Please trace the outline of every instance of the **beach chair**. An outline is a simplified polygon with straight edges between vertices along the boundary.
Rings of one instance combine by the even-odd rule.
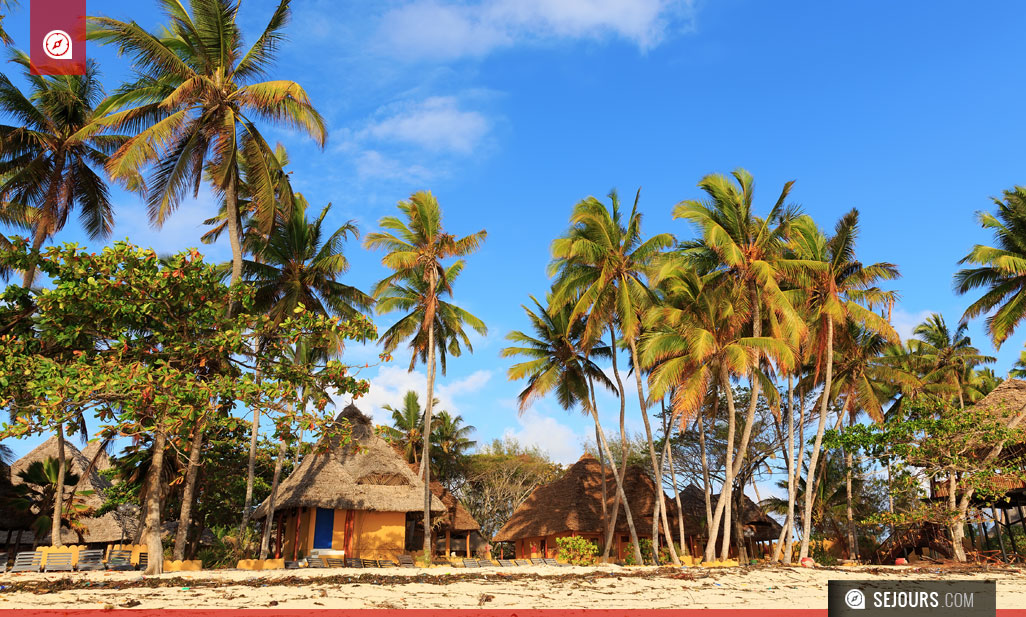
[[[299,569],[300,566],[298,561],[285,561],[284,566],[286,570],[290,570]]]
[[[474,559],[462,558],[463,567],[468,568],[479,568],[480,566],[478,560]]]
[[[143,552],[139,554],[139,560],[137,566],[137,570],[145,570],[148,566],[148,553]]]
[[[479,567],[496,567],[495,563],[489,559],[479,559],[478,561]]]
[[[396,567],[396,565],[393,561],[386,559],[377,560],[377,567],[382,568],[387,568]]]
[[[363,560],[356,558],[345,558],[345,566],[352,568],[363,568]]]
[[[553,558],[545,558],[544,561],[546,565],[561,567],[569,567],[569,564],[565,564],[560,562]]]
[[[500,567],[515,567],[516,565],[512,560],[504,559],[499,559],[498,562]]]
[[[513,562],[518,566],[529,566],[533,565],[530,559],[517,559]]]
[[[362,559],[362,567],[367,568],[375,568],[379,567],[378,562],[372,559]]]
[[[72,563],[72,553],[68,552],[52,552],[47,554],[43,572],[70,572],[73,570]]]
[[[102,559],[104,550],[96,549],[94,550],[84,550],[79,553],[77,568],[80,571],[103,570],[104,566]]]
[[[327,558],[323,558],[329,568],[340,568],[345,567],[345,558],[335,558],[329,557]]]
[[[532,565],[546,565],[545,560],[544,558],[532,558],[528,561],[530,561]]]
[[[416,564],[414,560],[411,555],[403,554],[399,556],[399,566],[406,568],[416,568]]]
[[[27,552],[21,552],[16,555],[13,567],[11,569],[11,573],[20,572],[40,572],[42,568],[42,553],[38,551],[29,551]]]
[[[107,569],[117,571],[134,570],[133,565],[131,563],[131,558],[132,552],[129,550],[122,550],[112,550],[108,556],[107,565]]]
[[[327,566],[323,559],[318,556],[307,556],[307,563],[309,568],[326,568]]]
[[[8,552],[0,552],[0,574],[7,572],[8,562]]]

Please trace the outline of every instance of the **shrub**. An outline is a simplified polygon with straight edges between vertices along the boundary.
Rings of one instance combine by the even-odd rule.
[[[579,536],[557,537],[558,557],[564,561],[573,565],[589,565],[593,563],[598,552],[598,546],[590,540]]]

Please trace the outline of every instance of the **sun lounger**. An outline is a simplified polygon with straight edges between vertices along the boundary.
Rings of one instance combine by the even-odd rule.
[[[530,561],[532,565],[546,565],[545,563],[545,559],[541,558],[531,558]]]
[[[567,567],[570,565],[559,562],[553,558],[545,558],[544,561],[546,565],[561,567]]]
[[[462,561],[464,568],[479,568],[480,566],[478,560],[465,558]]]
[[[531,560],[529,559],[517,559],[513,562],[518,566],[531,566],[532,564]]]
[[[494,562],[489,559],[479,559],[478,561],[479,567],[495,567],[496,565]]]
[[[411,555],[403,554],[399,556],[399,563],[400,567],[409,568],[415,568],[416,564]]]
[[[362,564],[364,568],[377,568],[378,564],[376,560],[370,559],[362,559]]]
[[[42,567],[42,553],[38,551],[32,551],[28,552],[21,552],[16,555],[13,567],[11,568],[11,572],[40,572]]]
[[[108,556],[107,565],[107,569],[112,570],[121,571],[134,569],[131,563],[131,551],[127,550],[112,550]]]
[[[321,557],[313,556],[308,556],[307,561],[308,567],[313,568],[323,568],[328,567],[324,561]]]
[[[299,562],[297,561],[285,561],[284,566],[286,570],[297,569],[299,569]]]
[[[79,553],[77,568],[80,571],[103,570],[105,565],[102,563],[103,551],[98,549],[93,550],[84,550]]]
[[[380,568],[387,568],[394,567],[397,565],[393,561],[385,559],[377,560],[377,566]]]
[[[69,552],[52,552],[47,554],[44,568],[44,572],[70,572],[73,570],[72,563],[73,554]]]
[[[141,570],[145,570],[148,566],[148,553],[143,552],[139,554],[139,559],[137,569]]]
[[[336,558],[328,557],[324,559],[327,567],[332,568],[340,568],[345,567],[345,558]]]
[[[363,568],[363,563],[361,559],[353,558],[345,558],[345,566],[352,568]]]
[[[504,559],[499,559],[498,562],[500,567],[515,567],[516,565],[512,560]]]
[[[7,569],[8,565],[8,553],[4,552],[0,552],[0,574],[5,573]]]

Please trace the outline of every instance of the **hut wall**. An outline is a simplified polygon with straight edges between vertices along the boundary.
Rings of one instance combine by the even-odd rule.
[[[295,554],[298,558],[302,558],[309,554],[313,543],[315,516],[316,510],[309,508],[301,508],[289,512],[286,518],[283,534],[283,557],[291,561]],[[299,531],[300,535],[298,551],[295,546],[296,534],[296,521],[300,521]]]
[[[394,559],[404,552],[405,536],[405,512],[388,512],[356,511],[354,519],[352,548],[355,557],[375,559]]]

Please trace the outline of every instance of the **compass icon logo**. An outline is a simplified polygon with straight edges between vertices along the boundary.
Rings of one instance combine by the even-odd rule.
[[[72,60],[72,40],[68,33],[62,30],[52,30],[44,36],[44,51],[49,58],[56,60]]]

